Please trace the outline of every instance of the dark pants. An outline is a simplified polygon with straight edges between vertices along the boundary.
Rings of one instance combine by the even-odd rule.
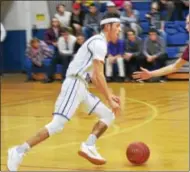
[[[140,67],[139,68],[138,58],[140,57],[132,57],[129,61],[125,60],[125,73],[127,78],[132,79],[132,76],[133,72],[138,71]]]
[[[189,12],[188,8],[189,10],[189,7],[185,6],[183,2],[179,1],[175,1],[175,5],[177,8],[176,9],[176,13],[177,17],[176,15],[177,20],[183,21],[183,19],[184,21],[186,16],[183,15],[183,10],[188,10]]]
[[[27,70],[26,71],[28,79],[32,79],[32,75],[33,71],[34,71],[38,68],[43,68],[45,71],[46,77],[49,78],[51,77],[51,64],[47,64],[43,62],[42,61],[42,66],[38,66],[34,64],[31,62],[32,63],[28,63],[27,66]]]
[[[143,67],[148,69],[149,70],[155,70],[165,66],[165,63],[167,58],[167,54],[163,54],[165,55],[162,55],[157,58],[152,62],[148,62],[145,56],[140,59],[141,62],[140,62],[143,66]]]
[[[51,66],[52,66],[51,72],[51,76],[53,76],[55,74],[56,70],[56,66],[57,64],[61,64],[62,66],[62,76],[64,80],[66,73],[66,72],[69,65],[73,57],[72,55],[64,55],[57,53],[57,56],[54,58],[53,58]]]

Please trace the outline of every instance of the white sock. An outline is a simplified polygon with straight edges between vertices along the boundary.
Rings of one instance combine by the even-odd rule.
[[[97,139],[96,135],[92,134],[90,134],[86,142],[86,145],[91,146],[95,145],[95,143]]]
[[[18,153],[24,153],[29,151],[30,149],[30,147],[28,143],[26,141],[25,143],[19,146],[18,147],[17,149]]]

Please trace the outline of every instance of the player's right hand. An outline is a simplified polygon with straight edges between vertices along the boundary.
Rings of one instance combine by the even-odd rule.
[[[118,97],[114,95],[112,95],[108,103],[109,103],[110,106],[114,114],[118,115],[120,112],[120,101]]]

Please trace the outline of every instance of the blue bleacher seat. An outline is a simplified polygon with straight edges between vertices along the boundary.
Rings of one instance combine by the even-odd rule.
[[[185,45],[187,43],[188,39],[188,34],[186,33],[182,33],[178,32],[178,33],[172,35],[168,34],[167,39],[168,45]]]
[[[167,47],[166,52],[167,50],[168,57],[169,59],[173,59],[177,58],[177,56],[179,52],[179,48],[177,47]]]
[[[147,11],[139,11],[139,18],[140,22],[148,21],[145,15],[149,12]]]
[[[143,33],[148,33],[149,31],[150,25],[149,27],[149,22],[141,22],[140,25],[142,27],[143,31]]]
[[[133,10],[134,9],[141,11],[149,11],[150,10],[150,6],[151,2],[147,2],[149,1],[145,2],[132,2],[133,6]]]

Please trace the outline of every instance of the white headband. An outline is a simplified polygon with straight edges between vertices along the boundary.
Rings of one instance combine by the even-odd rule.
[[[100,25],[102,25],[110,23],[116,23],[114,22],[119,23],[120,23],[120,19],[118,18],[109,18],[101,20]]]

